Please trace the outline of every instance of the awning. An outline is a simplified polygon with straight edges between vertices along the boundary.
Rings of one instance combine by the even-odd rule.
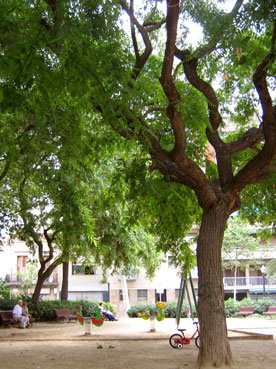
[[[250,292],[249,290],[250,294],[264,294],[264,290],[250,290]],[[266,288],[265,293],[267,294],[272,293],[276,293],[276,288],[275,290],[273,289],[269,289],[267,290]]]

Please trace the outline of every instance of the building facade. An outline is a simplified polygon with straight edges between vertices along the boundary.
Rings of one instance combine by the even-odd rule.
[[[167,255],[151,281],[147,276],[143,267],[138,274],[133,276],[123,276],[119,273],[115,273],[104,279],[102,269],[91,264],[84,266],[81,262],[69,263],[68,287],[68,296],[69,300],[85,299],[91,301],[108,301],[112,302],[118,315],[124,315],[129,306],[160,301],[169,302],[177,302],[181,279],[181,272],[176,268],[172,257]],[[261,264],[255,265],[250,265],[250,260],[241,260],[235,276],[234,269],[224,269],[224,279],[225,299],[236,296],[237,300],[244,298],[255,299],[264,295],[276,299],[276,279],[268,278],[260,267],[276,256],[276,238],[274,238],[267,249],[266,253],[260,251]],[[17,293],[23,289],[27,289],[31,294],[36,281],[35,272],[32,277],[29,266],[36,260],[25,243],[18,240],[13,241],[7,240],[0,246],[0,276],[10,288],[13,293]],[[51,300],[59,298],[62,284],[62,268],[60,264],[45,282],[41,291],[41,298]],[[196,297],[198,289],[198,279],[196,268],[192,273],[192,278]],[[128,299],[124,298],[124,290],[127,290]]]

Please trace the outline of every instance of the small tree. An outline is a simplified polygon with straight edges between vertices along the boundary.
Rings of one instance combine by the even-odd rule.
[[[10,290],[6,285],[4,281],[0,278],[0,297],[2,297],[5,301],[5,299],[9,299],[10,297]]]
[[[231,217],[228,224],[228,227],[225,233],[223,242],[222,251],[223,264],[224,268],[230,269],[234,269],[234,301],[236,301],[237,283],[237,273],[239,268],[245,268],[252,264],[255,265],[260,263],[260,259],[254,257],[254,255],[260,245],[258,240],[252,229],[247,221],[237,216],[235,217]]]
[[[37,281],[38,269],[37,263],[33,261],[30,261],[27,266],[27,272],[26,274],[22,272],[18,271],[17,274],[20,278],[23,283],[22,289],[25,296],[29,295],[31,289],[36,282]]]
[[[266,265],[266,272],[268,276],[271,276],[276,278],[276,259],[273,259],[269,261]]]

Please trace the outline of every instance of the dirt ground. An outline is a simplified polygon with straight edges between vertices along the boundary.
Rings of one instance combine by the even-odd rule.
[[[171,319],[166,319],[162,322],[156,324],[156,332],[150,332],[150,322],[142,319],[133,319],[123,318],[116,322],[107,322],[101,327],[92,326],[91,335],[85,335],[85,328],[77,323],[35,323],[31,329],[5,328],[0,328],[0,369],[143,369],[180,369],[184,368],[195,369],[198,350],[193,341],[182,349],[174,349],[170,347],[168,339],[171,334],[176,332],[175,320]],[[237,318],[228,320],[229,338],[235,362],[234,369],[276,369],[276,319],[271,319]],[[193,329],[192,321],[188,319],[182,319],[181,326],[187,329],[188,335]]]

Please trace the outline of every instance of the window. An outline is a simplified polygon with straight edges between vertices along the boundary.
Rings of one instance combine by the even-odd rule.
[[[16,276],[17,282],[22,282],[22,275],[26,275],[27,273],[27,256],[17,256],[17,278]]]
[[[141,288],[141,290],[137,290],[137,300],[140,301],[147,301],[148,296],[147,295],[147,290],[145,289],[142,290]]]
[[[123,294],[122,290],[119,290],[119,300],[122,301],[123,301]],[[128,295],[130,298],[129,294],[129,290],[128,293]]]
[[[27,256],[17,256],[17,270],[18,272],[26,274],[27,270]]]
[[[119,301],[123,301],[123,295],[122,290],[119,290]]]
[[[94,275],[95,273],[95,271],[93,265],[85,265],[85,266],[81,264],[73,264],[72,267],[72,275]]]
[[[168,256],[168,267],[171,269],[175,269],[176,267],[175,262],[175,258],[172,256]]]

